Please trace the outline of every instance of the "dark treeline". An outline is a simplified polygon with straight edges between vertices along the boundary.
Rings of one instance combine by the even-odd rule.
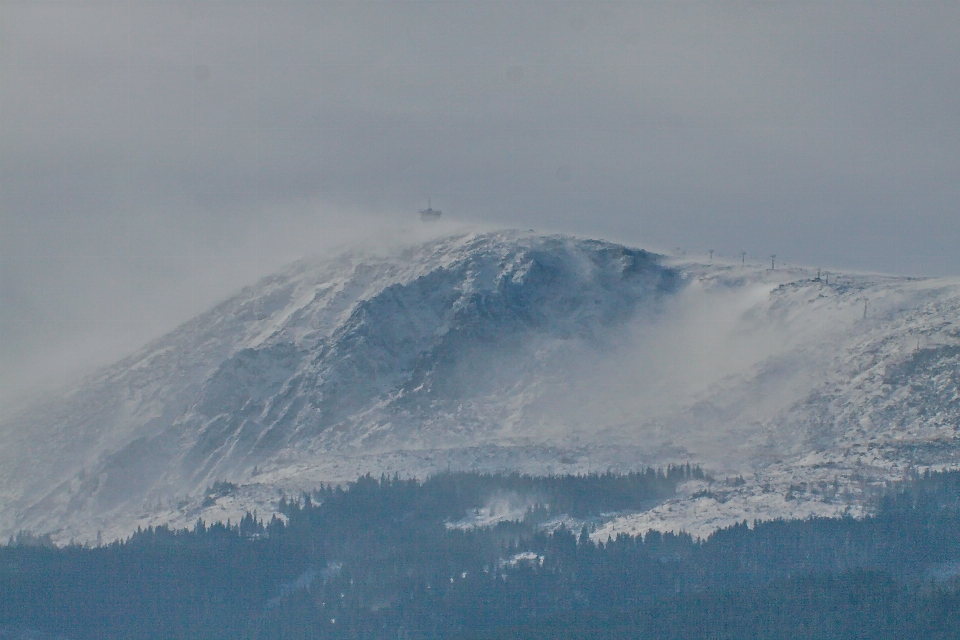
[[[929,473],[889,488],[875,517],[770,522],[726,528],[702,543],[686,535],[652,533],[594,544],[587,535],[601,513],[645,507],[672,494],[678,481],[703,475],[698,468],[673,467],[663,472],[546,477],[447,473],[423,481],[365,477],[346,487],[327,487],[281,504],[282,517],[263,522],[250,513],[239,523],[198,525],[192,530],[150,529],[108,546],[51,548],[26,535],[0,549],[0,638],[36,637],[27,631],[74,640],[124,638],[595,638],[955,638],[960,637],[960,473]],[[482,528],[451,527],[478,508],[497,501],[526,506],[526,518]],[[561,513],[579,519],[579,532],[559,525]],[[211,490],[221,496],[233,489],[224,482]]]

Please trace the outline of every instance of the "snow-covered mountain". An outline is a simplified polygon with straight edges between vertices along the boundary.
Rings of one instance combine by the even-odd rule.
[[[373,472],[420,476],[447,468],[518,469],[538,473],[622,469],[689,461],[736,482],[686,486],[682,497],[647,512],[613,518],[598,534],[643,528],[685,528],[702,533],[733,520],[858,510],[868,487],[916,467],[960,464],[960,280],[896,278],[843,274],[820,280],[807,270],[699,263],[598,241],[515,232],[459,235],[392,252],[345,252],[331,259],[301,261],[251,287],[59,398],[7,421],[0,429],[0,535],[22,528],[55,532],[59,539],[121,535],[138,525],[234,517],[249,507],[268,513],[279,494]],[[211,494],[206,489],[220,479],[237,486]]]

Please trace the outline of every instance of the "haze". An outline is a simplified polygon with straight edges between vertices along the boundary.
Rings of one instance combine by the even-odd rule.
[[[762,258],[775,252],[786,263],[920,275],[960,274],[960,93],[960,4],[949,3],[292,3],[1,3],[0,10],[0,409],[6,411],[34,391],[113,360],[303,253],[322,252],[344,243],[399,237],[419,224],[415,213],[429,198],[455,224],[531,228],[602,237],[641,246]]]

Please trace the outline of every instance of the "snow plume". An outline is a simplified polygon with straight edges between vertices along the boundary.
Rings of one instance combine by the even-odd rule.
[[[445,523],[447,528],[465,530],[494,526],[501,522],[513,522],[522,521],[530,509],[536,505],[538,501],[529,496],[522,496],[515,492],[508,492],[504,493],[498,493],[487,500],[484,506],[469,511],[465,517],[457,521]]]
[[[286,598],[293,593],[300,590],[309,589],[314,580],[319,576],[324,584],[326,584],[341,573],[343,563],[330,561],[325,568],[318,572],[313,567],[307,569],[295,580],[291,582],[282,584],[278,590],[279,594],[267,602],[264,609],[268,610],[277,606]]]
[[[640,316],[620,330],[607,348],[595,349],[590,344],[567,350],[556,360],[554,377],[525,408],[526,420],[540,425],[542,430],[574,447],[601,440],[641,446],[662,462],[663,456],[697,461],[712,466],[740,465],[755,452],[743,449],[743,429],[768,421],[810,392],[835,352],[834,338],[854,328],[862,312],[860,307],[811,279],[783,287],[781,277],[796,279],[799,274],[774,274],[754,271],[716,270],[706,275],[687,264],[687,284],[678,294],[666,299],[653,315]]]

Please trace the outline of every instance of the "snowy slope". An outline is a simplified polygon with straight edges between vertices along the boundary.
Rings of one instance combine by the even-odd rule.
[[[507,396],[511,387],[533,382],[557,343],[602,344],[609,332],[639,314],[654,313],[658,300],[682,284],[676,271],[662,266],[654,255],[606,243],[515,233],[457,236],[387,256],[353,252],[329,260],[301,262],[254,286],[83,385],[67,397],[3,425],[0,465],[4,529],[79,527],[94,514],[99,529],[151,504],[182,495],[196,495],[217,479],[249,478],[264,462],[283,472],[286,460],[314,450],[321,457],[343,459],[345,453],[476,444],[492,429],[482,396]]]
[[[366,472],[421,476],[448,468],[519,469],[534,473],[621,469],[688,461],[703,464],[718,480],[705,486],[689,484],[677,499],[645,513],[613,517],[596,536],[656,527],[706,534],[717,526],[744,519],[858,512],[869,488],[918,466],[950,466],[959,463],[960,281],[843,274],[819,281],[812,272],[671,259],[609,243],[516,232],[457,235],[384,255],[353,250],[330,259],[299,262],[251,287],[136,354],[98,374],[64,397],[21,415],[0,427],[0,536],[22,528],[55,532],[59,539],[113,537],[147,524],[191,525],[196,519],[236,519],[248,508],[269,514],[281,493],[311,488],[321,481],[351,480]],[[205,490],[217,480],[230,480],[238,488],[210,496]]]
[[[737,522],[789,517],[861,515],[885,482],[899,480],[924,469],[960,468],[960,279],[916,279],[869,276],[847,276],[828,285],[821,281],[797,280],[776,287],[762,306],[789,321],[790,334],[810,332],[782,355],[773,355],[755,369],[756,377],[702,399],[680,415],[685,428],[722,434],[713,458],[718,482],[690,482],[677,498],[646,512],[614,518],[593,535],[600,540],[620,532],[635,533],[651,529],[685,531],[702,536]],[[755,414],[765,398],[781,395],[778,408]]]

